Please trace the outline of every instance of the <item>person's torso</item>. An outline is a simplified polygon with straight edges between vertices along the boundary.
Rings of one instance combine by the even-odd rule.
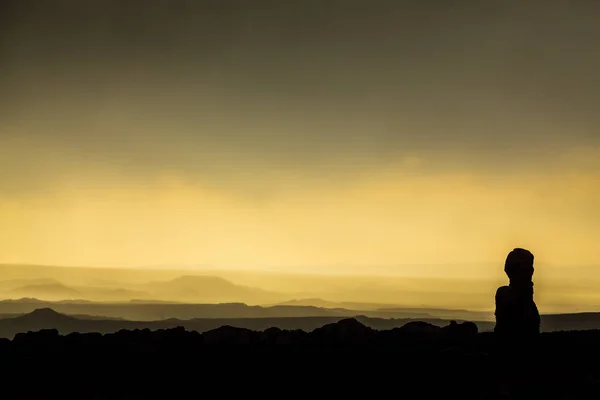
[[[530,332],[534,333],[539,332],[540,318],[538,310],[533,298],[533,294],[526,292],[516,290],[509,286],[499,289],[497,301],[497,327],[496,331],[513,331],[516,333],[521,332],[523,333]]]

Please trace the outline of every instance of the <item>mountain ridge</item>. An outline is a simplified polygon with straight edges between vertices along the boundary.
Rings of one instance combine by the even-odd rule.
[[[445,326],[454,322],[461,323],[471,322],[481,332],[493,331],[494,323],[487,321],[478,321],[456,320],[437,318],[394,318],[390,319],[373,317],[358,314],[352,317],[344,316],[282,317],[263,316],[259,317],[233,318],[199,318],[183,319],[171,317],[148,321],[140,321],[112,318],[104,318],[86,315],[66,315],[47,307],[38,307],[32,312],[15,316],[7,315],[0,319],[0,337],[10,338],[19,333],[45,329],[57,329],[60,333],[89,332],[108,333],[126,329],[148,329],[152,330],[182,327],[189,330],[203,332],[223,326],[231,326],[259,331],[263,331],[272,328],[311,331],[328,324],[336,323],[341,320],[354,319],[371,328],[381,330],[388,330],[402,327],[408,324],[413,327],[422,324],[433,326]],[[568,315],[542,315],[542,332],[585,330],[600,330],[600,313],[585,313]]]
[[[25,299],[21,300],[8,300],[0,301],[0,314],[25,313],[41,307],[50,307],[67,314],[82,314],[134,320],[153,320],[174,317],[183,319],[198,318],[202,317],[207,318],[286,317],[337,316],[351,317],[357,315],[384,318],[440,318],[444,316],[425,313],[405,312],[389,312],[362,310],[322,308],[314,306],[277,305],[261,306],[236,302],[230,303],[186,303],[145,301],[125,302],[87,302],[67,301],[51,302],[34,299]],[[469,319],[468,315],[452,314],[452,319]],[[481,322],[490,319],[480,318]]]
[[[190,270],[156,270],[46,266],[34,266],[2,264],[0,268],[0,276],[8,282],[7,286],[15,286],[17,280],[32,277],[46,277],[37,279],[52,279],[82,292],[82,296],[70,295],[66,297],[98,301],[114,301],[138,299],[179,302],[243,302],[256,305],[268,305],[281,303],[295,299],[322,299],[343,304],[342,308],[373,309],[368,303],[386,304],[382,308],[400,307],[404,308],[435,309],[461,309],[486,312],[494,305],[488,294],[506,282],[500,268],[498,274],[484,280],[479,279],[433,278],[364,276],[336,276],[324,274],[298,273],[247,270],[241,271],[209,269],[200,271]],[[536,284],[539,296],[538,307],[546,313],[566,313],[599,310],[600,305],[591,300],[581,304],[581,297],[594,299],[600,287],[600,279],[573,279],[561,275],[559,281],[550,279],[547,271]],[[149,282],[168,282],[182,276],[198,276],[214,275],[227,280],[239,287],[225,296],[214,295],[201,297],[202,290],[189,290],[187,298],[178,298],[178,290],[165,288],[163,299],[154,296],[145,285]],[[14,298],[18,296],[2,294],[7,288],[0,280],[0,298]],[[32,293],[21,293],[21,297],[45,297]],[[57,296],[45,300],[60,300]],[[247,288],[257,289],[250,293]],[[587,268],[588,273],[594,269]],[[339,308],[332,305],[326,307]]]
[[[37,308],[33,311],[22,315],[7,317],[0,319],[0,337],[9,338],[23,332],[55,329],[62,334],[77,333],[111,333],[123,330],[147,329],[154,330],[182,327],[191,331],[204,332],[225,326],[262,331],[274,328],[280,329],[301,330],[309,332],[329,324],[333,324],[346,319],[355,319],[361,323],[375,329],[390,329],[397,328],[414,321],[410,319],[388,319],[374,318],[358,315],[354,318],[342,316],[287,317],[281,318],[275,317],[241,318],[194,318],[185,320],[173,317],[151,321],[140,321],[93,318],[87,316],[77,317],[60,313],[50,308]],[[429,319],[420,322],[440,326],[449,324],[451,321],[439,319]],[[477,326],[477,323],[470,322]],[[462,323],[467,321],[457,321]],[[482,327],[486,327],[484,322]]]

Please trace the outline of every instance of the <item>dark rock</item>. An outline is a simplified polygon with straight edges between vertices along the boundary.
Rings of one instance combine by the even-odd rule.
[[[315,329],[311,334],[313,340],[322,343],[331,343],[347,345],[348,344],[366,344],[374,335],[374,330],[366,326],[353,318],[343,319],[336,323],[328,324],[320,328]]]
[[[202,336],[204,343],[210,345],[248,345],[254,342],[254,338],[257,333],[247,329],[228,326],[223,326],[216,329],[202,333]]]
[[[400,328],[396,328],[397,331],[404,334],[417,335],[425,335],[430,336],[439,334],[441,331],[441,327],[426,322],[420,321],[411,321]]]

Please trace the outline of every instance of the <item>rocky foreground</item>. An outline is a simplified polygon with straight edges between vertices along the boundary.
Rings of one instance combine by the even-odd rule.
[[[372,398],[382,396],[432,398],[442,396],[465,398],[589,398],[600,392],[600,331],[584,331],[543,333],[535,344],[519,350],[499,347],[493,333],[479,333],[472,323],[452,324],[442,328],[425,323],[414,322],[392,330],[374,330],[353,319],[347,319],[309,332],[282,330],[275,328],[260,332],[225,326],[202,334],[182,329],[121,331],[113,334],[79,334],[59,335],[57,331],[48,330],[18,334],[14,339],[0,341],[0,360],[5,390],[10,391],[10,398],[199,398],[219,396],[270,397],[345,397],[349,395]],[[15,380],[26,378],[29,384],[14,385]]]

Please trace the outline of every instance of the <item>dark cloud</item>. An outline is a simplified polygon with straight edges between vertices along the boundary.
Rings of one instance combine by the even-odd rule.
[[[110,167],[142,178],[164,170],[242,181],[268,175],[270,170],[317,169],[335,173],[395,162],[408,155],[437,160],[445,168],[461,167],[493,171],[511,165],[534,166],[541,159],[547,160],[569,147],[598,145],[600,90],[600,5],[593,1],[478,2],[474,1],[241,1],[44,1],[11,0],[2,2],[1,45],[0,141],[4,144],[3,172],[19,178],[21,185]]]

